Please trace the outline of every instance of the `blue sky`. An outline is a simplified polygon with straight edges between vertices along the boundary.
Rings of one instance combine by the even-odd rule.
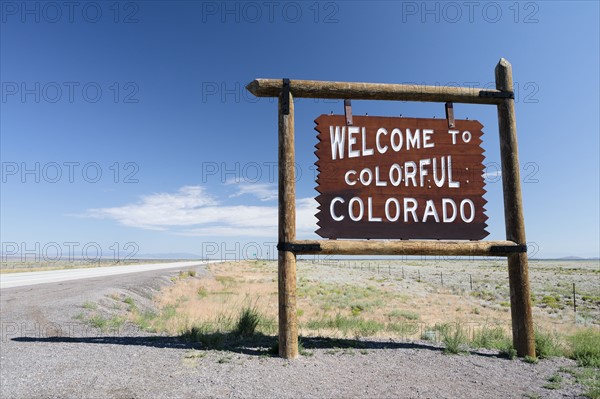
[[[599,2],[428,2],[222,2],[162,1],[50,3],[2,1],[0,10],[1,150],[1,239],[4,252],[37,252],[39,257],[56,252],[93,256],[99,249],[105,257],[115,254],[188,253],[216,257],[272,256],[276,233],[277,108],[274,99],[256,99],[243,88],[256,77],[493,87],[495,65],[502,56],[512,62],[516,93],[516,108],[526,227],[532,255],[539,257],[599,257]],[[342,101],[299,99],[296,104],[296,154],[298,166],[298,238],[315,238],[314,119],[322,113],[343,113]],[[496,110],[493,106],[455,104],[456,118],[478,119],[484,126],[483,144],[490,173],[500,164]],[[385,116],[444,117],[444,104],[395,102],[353,101],[353,113]],[[489,239],[504,239],[501,181],[490,175],[487,184]]]

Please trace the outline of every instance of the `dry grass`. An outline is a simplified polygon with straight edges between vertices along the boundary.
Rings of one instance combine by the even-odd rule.
[[[159,309],[174,308],[177,317],[171,317],[164,322],[163,330],[172,334],[176,334],[194,325],[206,323],[226,323],[234,318],[242,308],[251,306],[259,309],[265,316],[275,318],[277,314],[277,286],[268,273],[265,274],[263,269],[248,262],[240,263],[213,264],[209,266],[213,277],[200,279],[189,276],[180,276],[174,284],[164,289],[156,301]]]
[[[354,261],[330,262],[298,261],[298,300],[297,305],[301,334],[305,336],[372,336],[384,338],[419,338],[436,326],[460,322],[471,340],[481,328],[499,328],[510,334],[510,314],[506,265],[501,261],[484,261],[477,265],[454,262],[395,261],[363,262]],[[277,319],[277,279],[276,262],[245,261],[212,264],[208,267],[213,277],[200,279],[182,275],[156,299],[159,308],[169,310],[167,318],[161,318],[158,329],[174,334],[198,324],[225,323],[239,313],[240,309],[250,306],[258,309],[263,316],[274,324]],[[560,270],[566,270],[566,274],[577,277],[582,291],[586,286],[584,281],[596,272],[594,268],[571,267],[559,269],[549,264],[532,264],[532,284],[537,297],[552,295],[560,303],[566,303],[565,297],[548,287],[564,291],[563,287],[539,278],[538,271],[545,276],[560,276]],[[541,301],[534,301],[534,319],[539,329],[569,335],[580,328],[567,305],[560,310]],[[579,299],[588,324],[599,323],[599,317]],[[474,281],[473,292],[469,285],[469,273]],[[444,272],[444,286],[441,285],[440,272]],[[594,294],[582,292],[581,296]]]

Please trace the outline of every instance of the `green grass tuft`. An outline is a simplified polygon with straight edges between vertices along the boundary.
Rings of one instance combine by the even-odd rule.
[[[552,309],[560,309],[564,307],[560,303],[560,297],[546,295],[542,297],[542,303]]]
[[[563,381],[563,377],[558,374],[555,374],[549,378],[548,381],[549,383],[544,385],[544,388],[551,390],[559,389],[561,388],[561,384]]]
[[[239,336],[249,337],[254,335],[261,321],[261,316],[257,309],[255,308],[246,307],[241,311],[237,321],[235,328],[234,333]]]
[[[304,346],[302,341],[300,340],[299,339],[298,346],[298,351],[301,356],[311,357],[315,354],[311,351],[308,351]],[[277,348],[278,350],[278,347]]]
[[[82,304],[82,306],[83,308],[92,310],[96,310],[97,308],[97,304],[91,301],[87,301]]]
[[[500,354],[510,359],[514,359],[516,356],[516,351],[513,346],[511,336],[510,338],[501,326],[492,327],[484,326],[482,329],[475,332],[473,338],[469,344],[473,347],[478,348],[495,349],[500,351]]]
[[[564,348],[561,342],[559,337],[555,334],[537,329],[535,331],[535,336],[536,356],[542,359],[550,357],[564,356]]]
[[[88,320],[91,325],[102,330],[107,326],[108,322],[108,320],[101,315],[97,314],[96,314],[91,317]]]
[[[184,331],[179,336],[188,342],[197,342],[210,349],[219,349],[222,347],[226,337],[225,333],[216,330],[206,322],[192,327]]]
[[[133,311],[137,309],[137,307],[133,298],[129,296],[128,296],[122,301],[128,305],[128,309],[129,311]]]
[[[580,366],[585,367],[593,367],[600,368],[600,331],[592,328],[580,330],[568,339],[571,347],[570,357],[577,361]]]
[[[363,306],[359,305],[353,305],[355,306],[351,306],[351,312],[352,316],[357,316],[361,314],[365,309]]]
[[[388,316],[391,318],[402,318],[406,320],[408,320],[415,321],[420,319],[420,315],[418,313],[410,311],[400,310],[394,309],[396,310],[391,311]]]
[[[592,367],[584,367],[570,368],[562,367],[558,370],[561,372],[568,373],[575,377],[575,382],[582,385],[586,388],[584,395],[592,399],[600,399],[600,369]]]
[[[314,330],[328,329],[340,331],[345,336],[351,333],[358,337],[362,337],[371,336],[385,329],[385,324],[372,320],[367,320],[357,317],[346,317],[339,313],[334,317],[322,317],[324,318],[310,320],[306,325],[307,329]]]
[[[442,338],[442,342],[445,344],[444,353],[451,354],[457,354],[465,352],[465,348],[464,347],[467,343],[467,335],[464,328],[460,322],[451,324],[447,324],[440,327],[440,331]]]
[[[526,355],[523,360],[527,363],[533,364],[537,364],[539,361],[539,359],[535,357],[528,356]]]
[[[503,350],[508,346],[512,346],[511,340],[506,333],[503,328],[499,326],[493,327],[484,326],[483,328],[475,332],[472,340],[471,341],[471,346],[478,348],[494,349]]]
[[[146,311],[142,313],[135,313],[135,322],[143,331],[156,332],[154,325],[155,320],[158,318],[158,313],[151,311]]]

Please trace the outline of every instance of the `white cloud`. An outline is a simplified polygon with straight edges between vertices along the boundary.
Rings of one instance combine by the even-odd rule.
[[[318,228],[317,224],[317,220],[316,216],[318,203],[314,198],[304,198],[296,200],[296,227],[297,233],[304,234],[309,233],[313,233]]]
[[[207,194],[205,188],[200,186],[186,186],[181,188],[175,193],[159,193],[143,196],[138,202],[118,207],[90,209],[85,216],[100,218],[112,219],[124,225],[152,230],[167,230],[179,235],[196,236],[277,236],[278,211],[277,206],[223,205],[213,197]],[[312,233],[317,228],[315,215],[317,203],[313,198],[306,198],[297,200],[297,229],[299,233]]]
[[[246,183],[241,184],[237,183],[226,183],[229,184],[236,184],[237,192],[234,194],[230,195],[230,197],[238,197],[246,194],[255,196],[261,201],[269,201],[274,200],[278,198],[278,193],[276,187],[270,184],[266,184],[258,183],[254,184]]]
[[[482,174],[485,181],[495,181],[499,179],[496,179],[502,176],[502,172],[499,170],[495,170],[497,171],[485,172]]]

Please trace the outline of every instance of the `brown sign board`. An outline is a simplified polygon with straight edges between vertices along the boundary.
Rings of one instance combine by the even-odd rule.
[[[455,120],[455,127],[449,128],[447,119],[353,116],[351,125],[347,125],[345,115],[321,115],[315,121],[319,142],[316,146],[318,176],[317,180],[318,224],[317,234],[324,238],[337,239],[447,239],[480,240],[487,236],[484,193],[482,133],[483,124],[475,120]]]

